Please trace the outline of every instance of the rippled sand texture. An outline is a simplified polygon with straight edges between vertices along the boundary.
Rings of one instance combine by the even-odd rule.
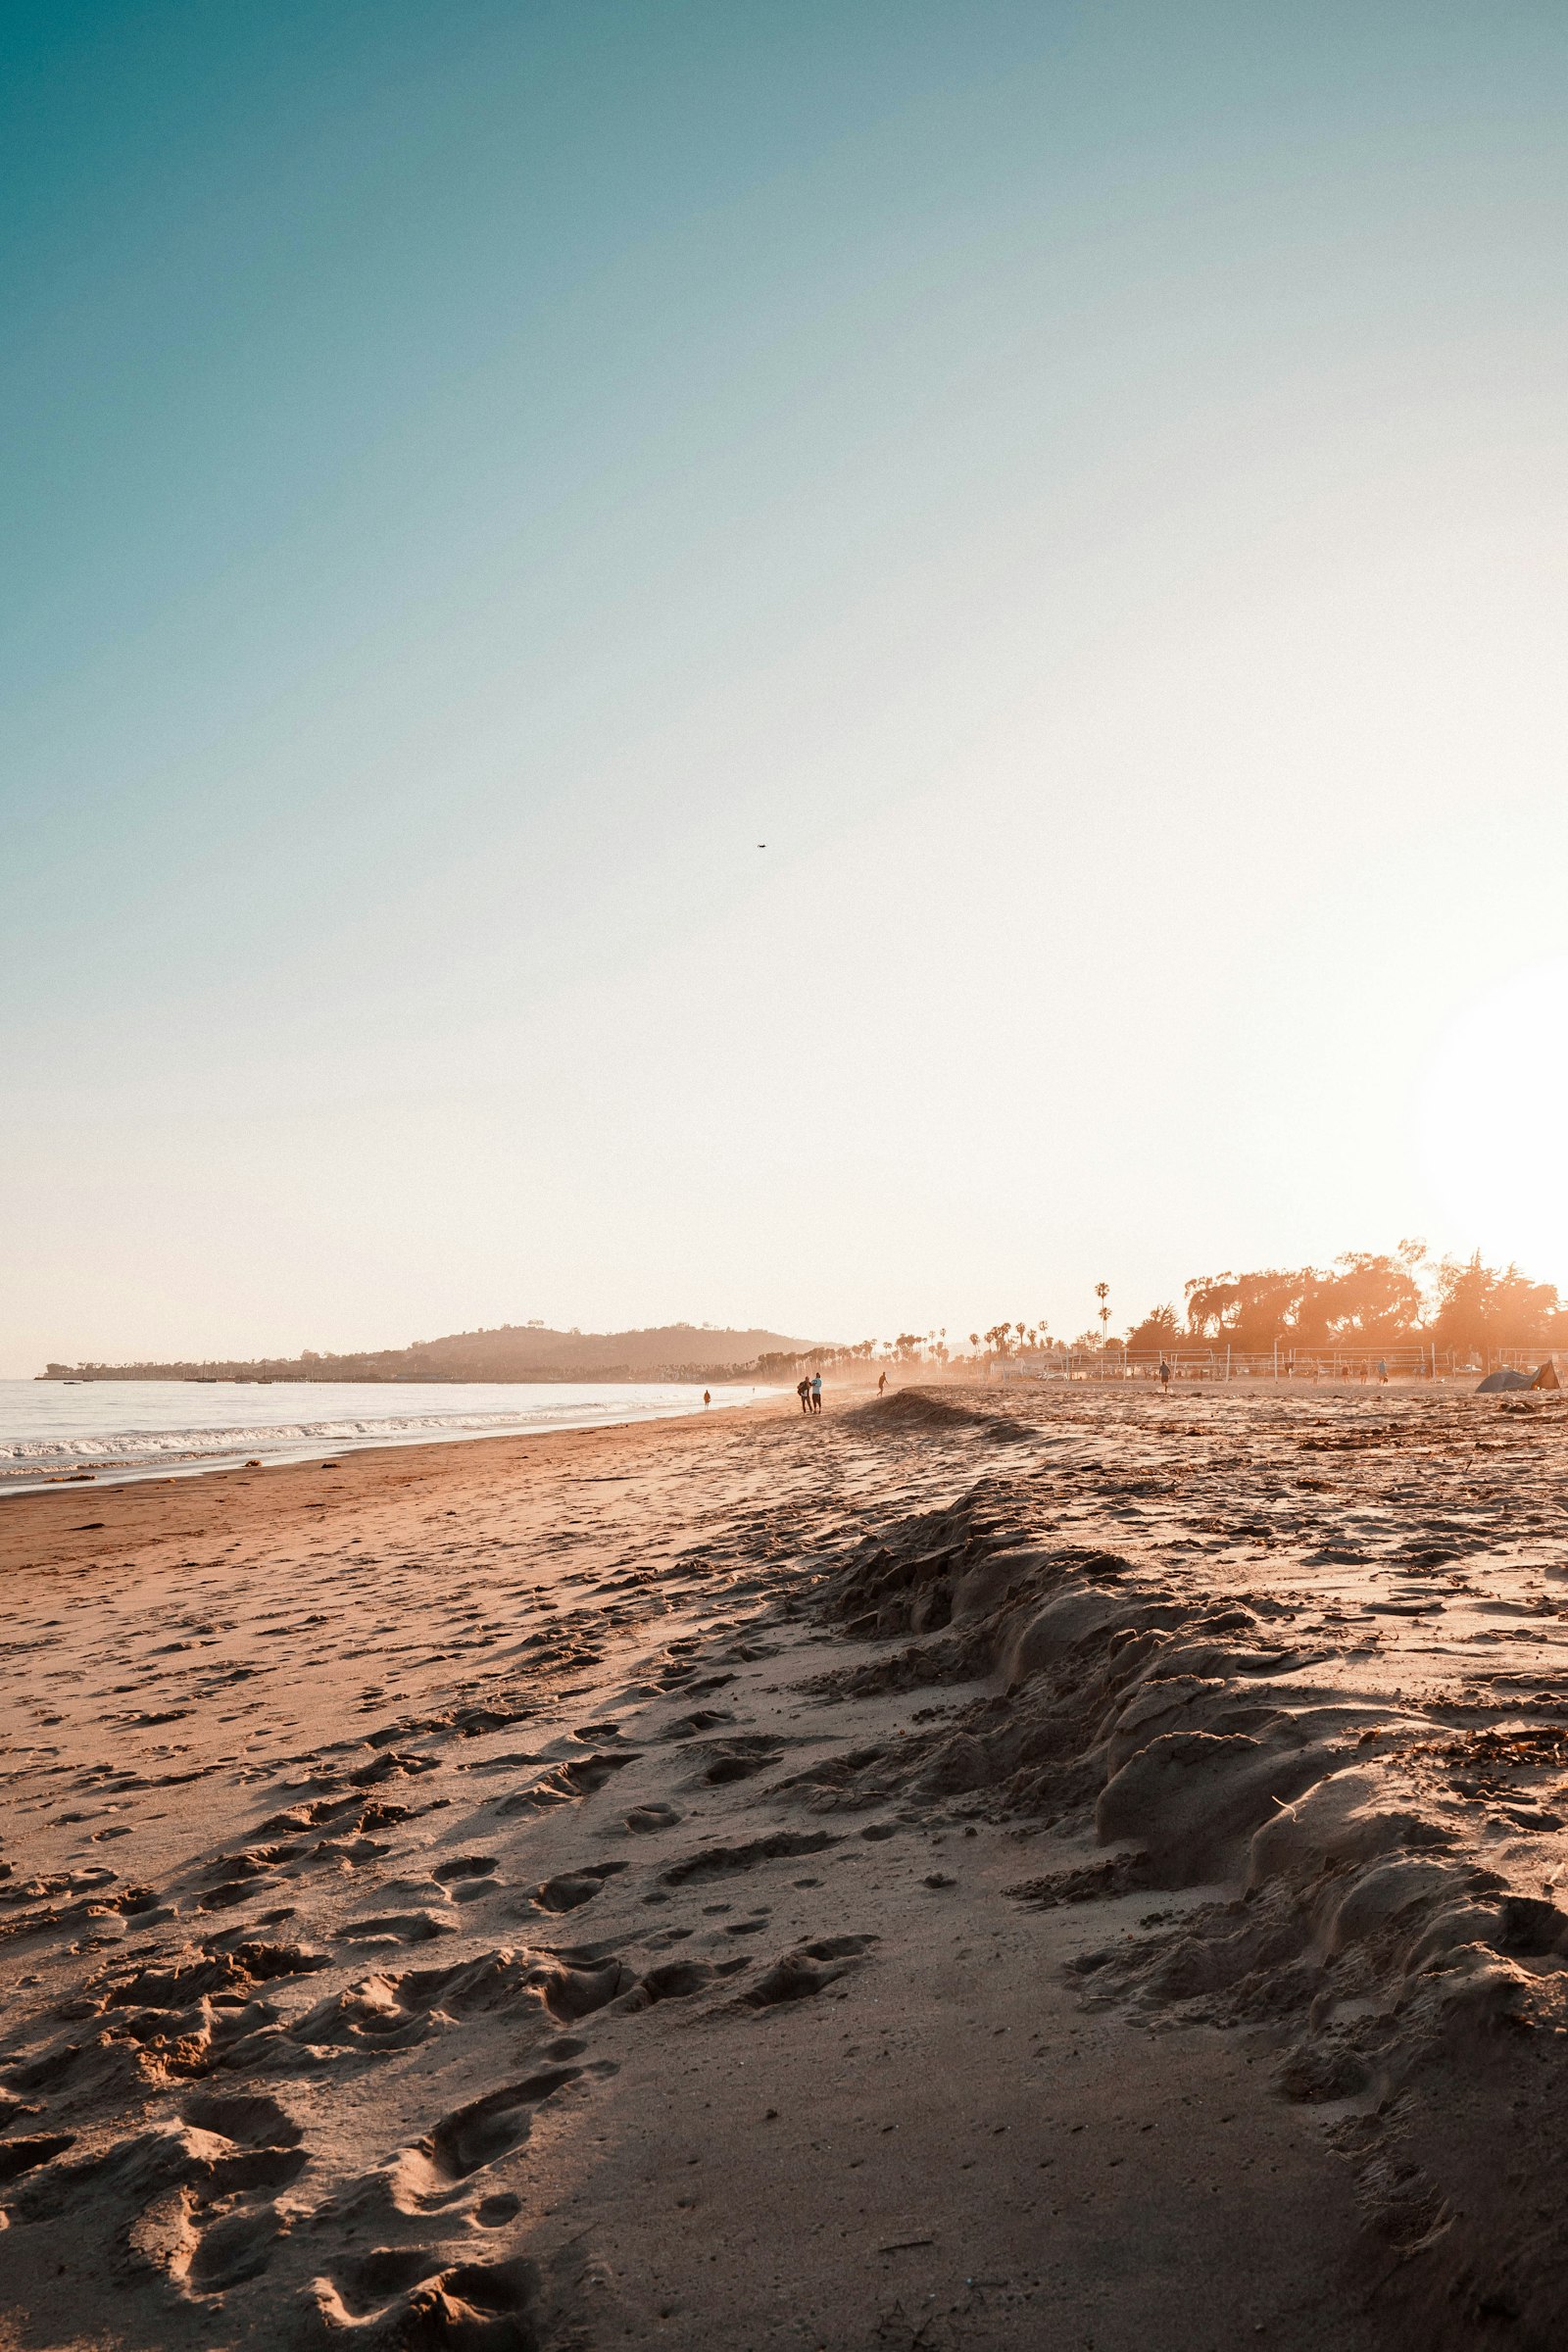
[[[0,1907],[0,2344],[866,2347],[1560,2344],[1567,2335],[1568,1923],[1554,1892],[1568,1860],[1561,1406],[1407,1391],[1177,1395],[951,1388],[834,1409],[477,1444],[105,1493],[14,1497],[0,1509],[6,1793]]]

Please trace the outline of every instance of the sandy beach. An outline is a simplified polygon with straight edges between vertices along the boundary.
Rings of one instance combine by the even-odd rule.
[[[1568,1806],[1563,1406],[1421,1389],[1178,1392],[949,1386],[695,1421],[353,1454],[342,1461],[12,1497],[0,1506],[6,1795],[0,1880],[0,2342],[11,2347],[1300,2347],[1561,2343],[1568,2317],[1560,2112],[1568,2076]]]

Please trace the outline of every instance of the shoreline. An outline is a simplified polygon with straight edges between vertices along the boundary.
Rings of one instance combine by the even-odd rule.
[[[362,1445],[256,1465],[224,1461],[181,1474],[172,1470],[93,1482],[66,1479],[54,1484],[0,1491],[0,1576],[20,1565],[44,1567],[22,1553],[51,1549],[59,1537],[74,1534],[104,1535],[107,1544],[67,1547],[43,1569],[46,1574],[76,1564],[78,1555],[100,1552],[120,1543],[139,1547],[198,1541],[213,1532],[212,1514],[201,1506],[208,1486],[238,1513],[225,1511],[222,1524],[262,1532],[274,1516],[292,1526],[302,1510],[354,1510],[386,1506],[410,1485],[451,1490],[465,1500],[476,1481],[464,1473],[470,1450],[484,1457],[472,1467],[506,1479],[536,1460],[536,1476],[584,1456],[583,1446],[627,1445],[645,1432],[651,1437],[713,1426],[713,1415],[690,1412],[625,1421],[525,1431],[466,1434],[461,1441],[428,1439]],[[51,1524],[53,1506],[100,1498],[123,1516],[73,1530]],[[747,1419],[771,1418],[784,1410],[780,1400],[759,1397],[747,1405]],[[189,1507],[179,1512],[158,1508],[177,1498]],[[327,1472],[335,1474],[330,1487],[317,1483]],[[35,1526],[26,1505],[38,1514]]]
[[[709,1407],[697,1402],[676,1410],[655,1409],[616,1418],[601,1415],[589,1420],[556,1420],[529,1428],[427,1430],[404,1436],[388,1431],[363,1436],[323,1438],[307,1446],[294,1446],[259,1460],[239,1458],[243,1449],[237,1444],[232,1452],[169,1457],[132,1464],[85,1463],[76,1469],[0,1471],[0,1504],[8,1498],[68,1489],[112,1488],[257,1469],[277,1469],[318,1463],[333,1455],[384,1450],[398,1452],[510,1439],[532,1441],[551,1435],[578,1434],[586,1430],[631,1428],[647,1422],[700,1419],[709,1413],[751,1410],[788,1393],[747,1383],[754,1395],[725,1396],[721,1387],[715,1388]],[[251,1433],[249,1443],[264,1442],[267,1432]]]

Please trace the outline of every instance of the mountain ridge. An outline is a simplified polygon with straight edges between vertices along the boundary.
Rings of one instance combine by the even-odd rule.
[[[551,1330],[537,1325],[507,1325],[412,1344],[406,1348],[328,1353],[306,1349],[297,1357],[159,1362],[49,1364],[39,1380],[174,1380],[443,1382],[524,1382],[723,1377],[792,1362],[818,1345],[764,1329],[718,1329],[681,1323],[605,1334]]]

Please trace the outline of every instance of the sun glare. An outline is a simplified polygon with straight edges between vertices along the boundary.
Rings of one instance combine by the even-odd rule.
[[[1561,1284],[1568,1275],[1568,1093],[1565,1088],[1564,1002],[1568,992],[1568,956],[1522,968],[1487,989],[1450,1023],[1433,1049],[1424,1077],[1419,1107],[1421,1161],[1434,1200],[1453,1233],[1495,1259],[1516,1259],[1537,1277]]]

